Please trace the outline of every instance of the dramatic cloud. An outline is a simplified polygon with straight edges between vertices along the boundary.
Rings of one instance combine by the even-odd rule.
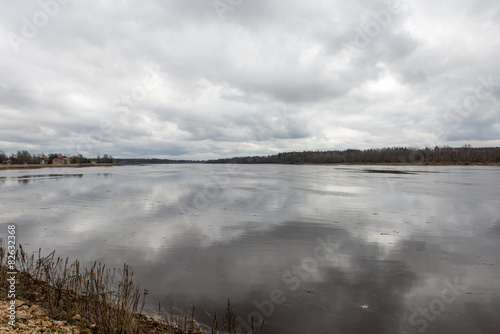
[[[500,70],[497,65],[500,51],[500,3],[494,0],[424,1],[409,0],[383,1],[354,0],[350,2],[330,1],[226,0],[100,1],[45,0],[26,2],[7,0],[0,5],[0,74],[0,149],[10,153],[22,149],[37,152],[81,153],[85,155],[111,154],[117,157],[158,157],[200,159],[246,155],[264,155],[281,151],[380,147],[400,145],[409,146],[459,145],[500,146]]]

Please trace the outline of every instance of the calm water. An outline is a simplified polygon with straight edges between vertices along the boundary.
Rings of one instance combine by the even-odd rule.
[[[180,307],[197,306],[198,321],[209,323],[204,311],[221,313],[228,297],[240,316],[238,321],[242,327],[247,326],[249,316],[266,319],[266,333],[416,333],[419,327],[427,333],[500,333],[500,167],[476,167],[292,166],[269,165],[159,165],[69,169],[16,170],[0,171],[0,223],[17,223],[17,240],[30,250],[56,250],[59,256],[100,261],[116,268],[126,262],[134,267],[138,283],[150,291],[149,300],[152,306],[166,300]]]

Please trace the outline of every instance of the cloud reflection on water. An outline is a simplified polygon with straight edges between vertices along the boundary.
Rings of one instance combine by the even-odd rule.
[[[473,171],[458,167],[434,167],[430,169],[447,173],[419,173],[398,175],[398,183],[388,184],[386,174],[358,172],[365,167],[297,166],[243,166],[231,176],[230,184],[219,192],[204,209],[191,211],[188,224],[179,209],[179,202],[189,209],[200,190],[211,184],[210,173],[222,173],[219,165],[121,167],[81,169],[83,177],[67,177],[42,183],[36,182],[21,186],[7,181],[0,189],[1,206],[5,222],[17,223],[20,241],[34,251],[40,247],[48,251],[55,247],[60,256],[103,261],[109,266],[119,267],[125,261],[134,267],[140,283],[151,292],[150,301],[153,306],[167,295],[180,306],[197,305],[200,319],[205,321],[202,310],[222,312],[226,298],[230,298],[238,313],[245,317],[256,309],[254,302],[264,301],[275,288],[285,292],[286,302],[276,307],[272,315],[266,319],[269,333],[306,333],[417,332],[408,322],[410,315],[440,296],[444,280],[452,281],[456,277],[470,289],[427,326],[426,333],[453,332],[457,333],[494,332],[500,325],[496,317],[499,309],[498,266],[498,205],[499,191],[492,181],[500,178],[497,170],[486,168]],[[332,235],[339,246],[334,260],[319,263],[300,284],[294,292],[282,277],[284,273],[313,255],[318,237]],[[11,171],[6,177],[20,176]]]

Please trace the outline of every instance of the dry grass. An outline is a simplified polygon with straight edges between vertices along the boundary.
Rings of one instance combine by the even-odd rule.
[[[47,309],[52,319],[71,321],[76,314],[81,315],[81,325],[93,328],[93,333],[120,334],[151,333],[195,334],[203,332],[200,325],[196,323],[194,306],[189,312],[180,312],[172,307],[158,306],[158,316],[155,320],[143,314],[148,292],[139,288],[133,281],[133,270],[126,264],[120,269],[109,269],[103,264],[94,262],[84,268],[78,260],[73,262],[55,256],[55,251],[43,257],[40,249],[37,253],[29,254],[20,246],[16,253],[16,298],[31,301]],[[7,290],[7,261],[6,252],[0,238],[0,291],[4,297]],[[236,316],[229,300],[228,301],[223,320],[224,333],[234,334],[238,332],[235,323]],[[214,314],[211,327],[205,327],[205,332],[217,334],[217,314]],[[252,324],[251,334],[257,333]],[[258,333],[262,333],[263,322]]]

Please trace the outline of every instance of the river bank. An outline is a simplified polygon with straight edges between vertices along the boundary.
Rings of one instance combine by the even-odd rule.
[[[17,320],[12,327],[9,323],[10,319],[9,317],[11,305],[7,300],[0,300],[0,334],[17,333],[35,333],[39,332],[52,333],[79,334],[87,334],[92,333],[92,325],[91,328],[82,327],[80,315],[75,315],[74,319],[70,322],[52,319],[48,316],[47,310],[29,301],[17,300],[15,302]]]
[[[39,305],[37,302],[19,299],[15,301],[16,317],[16,321],[12,324],[9,315],[11,306],[10,301],[4,299],[0,299],[0,334],[23,333],[50,333],[73,334],[108,333],[99,329],[96,323],[91,324],[84,318],[79,313],[66,320],[61,320],[61,317],[50,315],[50,310]],[[135,314],[136,318],[139,325],[135,333],[150,333],[157,334],[161,333],[172,334],[203,334],[202,332],[193,330],[185,331],[165,323],[156,321],[152,318],[139,314]],[[127,331],[120,331],[115,333],[125,332]]]
[[[52,168],[68,168],[91,167],[97,167],[114,166],[117,164],[115,163],[102,163],[98,164],[57,164],[35,165],[0,165],[0,170],[19,169],[31,169]]]
[[[141,291],[133,281],[133,271],[126,264],[120,269],[109,269],[95,262],[85,267],[78,261],[72,262],[55,257],[55,251],[46,256],[27,254],[21,248],[12,254],[6,252],[6,248],[0,246],[0,334],[9,333],[33,333],[38,332],[76,334],[104,333],[109,334],[161,333],[174,334],[204,334],[194,319],[194,309],[180,317],[166,317],[157,312],[156,319],[144,312],[148,290]],[[14,256],[15,266],[12,261]]]
[[[495,162],[487,163],[476,163],[465,162],[461,163],[238,163],[236,164],[255,165],[269,165],[271,164],[276,165],[288,165],[335,166],[500,166],[500,163]],[[0,165],[0,170],[6,170],[21,169],[26,170],[48,168],[73,168],[96,167],[125,166],[136,166],[141,164],[108,163],[104,164],[77,164],[55,165]],[[195,162],[201,164],[221,164],[221,163],[207,162]],[[173,163],[164,163],[168,165]],[[161,164],[155,163],[156,166]],[[222,163],[223,164],[232,164],[230,163]]]
[[[364,166],[368,166],[372,165],[375,166],[500,166],[499,162],[478,163],[468,162],[457,162],[453,163],[443,162],[426,162],[404,163],[377,163],[361,162],[359,163],[305,163],[293,164],[296,165],[331,165],[335,166],[350,165],[356,166],[359,165]]]

